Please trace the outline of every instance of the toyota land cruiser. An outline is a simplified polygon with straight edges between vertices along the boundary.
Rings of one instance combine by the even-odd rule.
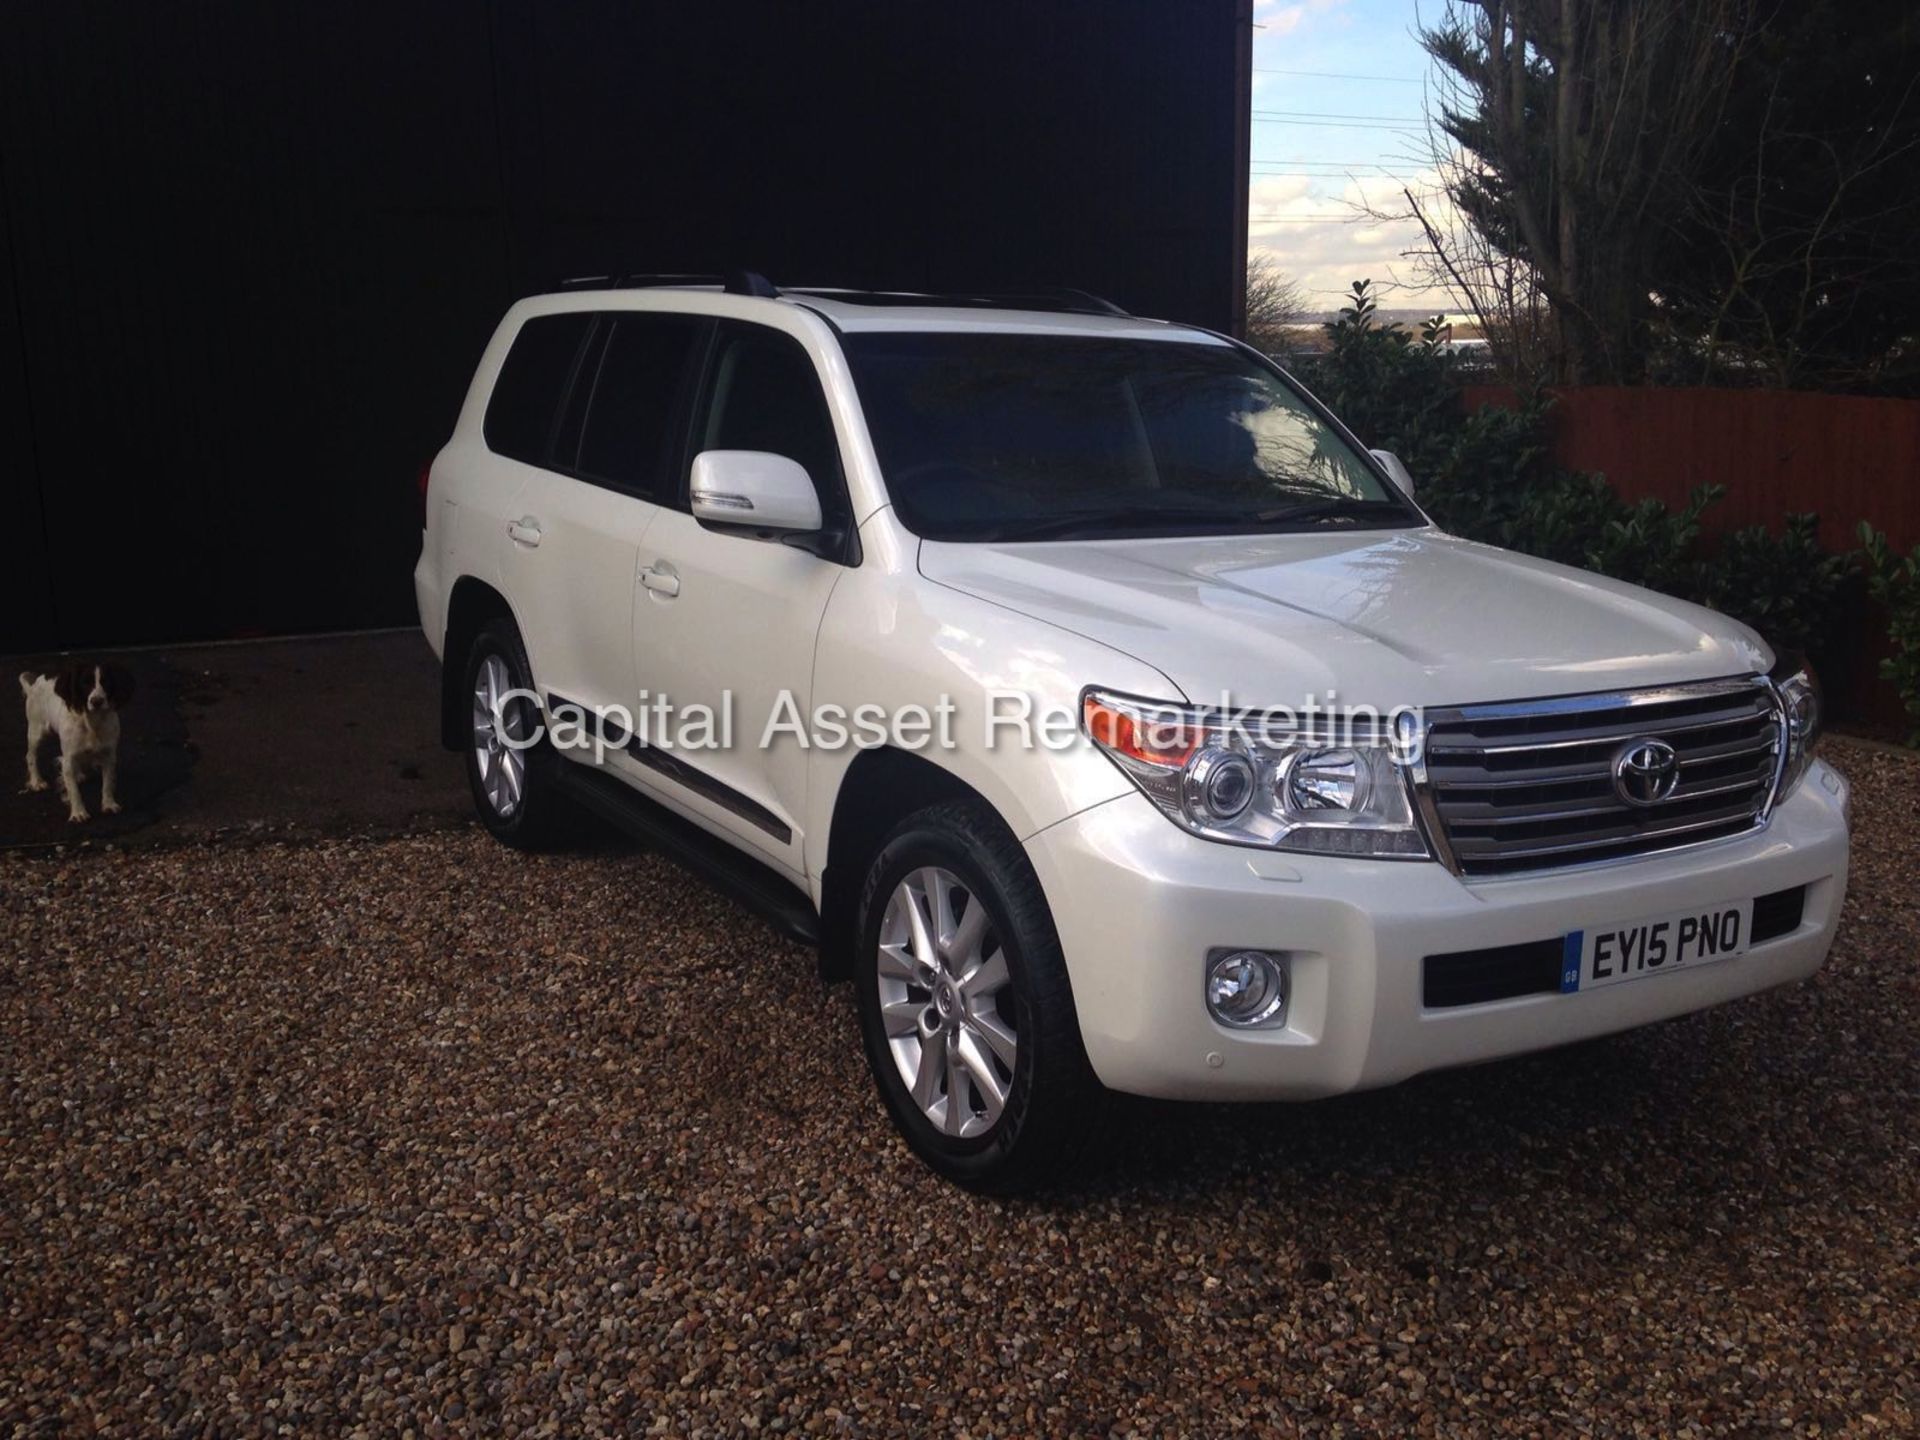
[[[1280,368],[1242,344],[1190,326],[1134,318],[1082,293],[998,297],[789,290],[743,275],[723,284],[607,282],[516,303],[483,356],[452,437],[422,476],[421,622],[443,662],[443,737],[464,752],[480,820],[509,845],[543,845],[582,807],[643,835],[818,946],[827,970],[853,981],[867,1056],[882,1099],[914,1151],[949,1178],[995,1191],[1029,1185],[1073,1150],[1110,1092],[1212,1100],[1320,1097],[1634,1027],[1808,977],[1826,957],[1848,874],[1848,788],[1814,753],[1819,702],[1811,675],[1739,624],[1679,600],[1442,534],[1394,457],[1369,452]]]

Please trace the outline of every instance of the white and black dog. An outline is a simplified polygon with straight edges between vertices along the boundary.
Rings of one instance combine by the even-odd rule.
[[[22,672],[19,677],[27,718],[26,787],[31,792],[48,788],[41,773],[37,754],[48,731],[59,735],[59,773],[72,824],[90,819],[80,793],[80,778],[87,769],[98,768],[101,775],[101,811],[110,815],[121,810],[115,792],[120,725],[119,712],[131,698],[133,686],[129,673],[119,665],[82,663],[52,673]]]

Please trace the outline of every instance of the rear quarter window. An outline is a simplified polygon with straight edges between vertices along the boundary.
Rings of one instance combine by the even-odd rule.
[[[556,425],[558,408],[566,392],[593,317],[588,312],[534,317],[526,322],[515,337],[490,396],[482,428],[487,445],[495,453],[530,464],[546,464]]]

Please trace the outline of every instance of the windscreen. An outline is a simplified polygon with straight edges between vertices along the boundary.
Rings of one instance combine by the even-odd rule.
[[[1286,380],[1250,355],[1224,344],[999,332],[864,332],[845,336],[844,344],[890,497],[907,528],[928,539],[1002,540],[1249,532],[1326,525],[1412,525],[1424,522]]]

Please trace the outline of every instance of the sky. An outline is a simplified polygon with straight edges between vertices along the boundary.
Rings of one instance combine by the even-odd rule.
[[[1421,18],[1438,19],[1440,0],[1256,0],[1254,17],[1249,252],[1269,254],[1305,291],[1312,310],[1337,310],[1353,279],[1371,278],[1382,309],[1448,310],[1446,293],[1425,288],[1417,267],[1402,254],[1419,246],[1422,232],[1412,218],[1383,224],[1356,218],[1360,206],[1406,214],[1402,186],[1410,184],[1425,205],[1435,177],[1426,160],[1429,141],[1424,119],[1434,67],[1413,33]]]

